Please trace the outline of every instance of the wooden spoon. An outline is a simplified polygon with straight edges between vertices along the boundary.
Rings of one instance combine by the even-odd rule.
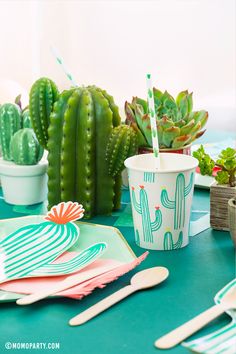
[[[222,298],[221,303],[214,306],[205,311],[191,320],[170,332],[159,339],[155,341],[155,346],[160,349],[167,349],[172,348],[202,328],[207,324],[222,314],[226,311],[230,309],[236,309],[236,288],[230,291]]]
[[[69,322],[70,326],[75,326],[80,325],[86,322],[96,316],[110,307],[136,291],[144,289],[153,287],[162,282],[168,277],[169,273],[168,269],[164,267],[155,267],[146,269],[135,274],[131,279],[130,285],[127,286],[121,289],[92,306],[88,309],[76,316],[72,318]]]

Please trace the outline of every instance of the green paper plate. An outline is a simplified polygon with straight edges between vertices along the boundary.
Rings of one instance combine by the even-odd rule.
[[[137,258],[119,230],[113,227],[94,224],[87,223],[83,222],[76,222],[80,229],[80,237],[78,241],[69,251],[81,251],[93,244],[97,242],[106,242],[108,246],[108,250],[100,258],[107,259],[114,259],[124,263],[127,263],[132,261]],[[0,220],[0,239],[17,230],[17,229],[30,224],[38,224],[44,221],[44,216],[29,216],[17,218]],[[17,294],[3,291],[0,290],[0,302],[9,302],[13,301],[25,295]]]

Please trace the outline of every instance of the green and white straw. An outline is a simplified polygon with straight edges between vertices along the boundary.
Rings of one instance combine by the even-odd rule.
[[[147,74],[146,78],[147,80],[148,100],[148,107],[150,118],[151,125],[152,139],[153,151],[155,158],[155,166],[157,169],[160,168],[160,162],[158,136],[157,128],[156,123],[156,117],[154,99],[152,83],[150,74]]]
[[[71,81],[73,87],[74,86],[78,86],[78,85],[74,79],[72,75],[66,66],[63,59],[60,55],[57,49],[53,46],[51,46],[51,50],[57,62],[61,67],[63,71],[69,80]]]

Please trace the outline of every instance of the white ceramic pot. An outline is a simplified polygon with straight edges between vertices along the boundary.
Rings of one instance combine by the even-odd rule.
[[[146,154],[138,155],[128,158],[125,162],[128,171],[133,219],[135,232],[135,238],[137,245],[144,248],[156,250],[171,250],[181,248],[185,246],[189,243],[189,232],[190,214],[194,184],[194,177],[195,169],[198,164],[197,159],[183,154],[163,153],[160,154],[161,166],[158,170],[155,167],[155,158],[153,154]]]
[[[46,160],[42,160],[36,165],[17,165],[12,162],[6,161],[0,158],[0,175],[4,198],[7,203],[17,205],[31,205],[39,203],[45,201],[47,197],[47,175],[46,173],[48,164]]]

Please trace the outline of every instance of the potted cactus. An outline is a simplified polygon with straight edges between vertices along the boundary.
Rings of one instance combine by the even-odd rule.
[[[224,230],[228,231],[231,227],[233,229],[235,234],[235,203],[229,202],[230,199],[236,199],[236,153],[235,149],[231,148],[226,149],[221,151],[217,160],[215,161],[206,153],[202,145],[201,145],[199,149],[193,153],[193,156],[198,159],[199,163],[200,172],[204,175],[212,175],[215,166],[219,168],[219,169],[215,177],[215,182],[210,188],[210,219],[211,227],[218,230]],[[228,213],[228,207],[230,211],[230,215]],[[228,224],[230,219],[231,226]],[[232,217],[231,212],[234,213]]]
[[[39,142],[48,152],[48,198],[49,208],[63,201],[77,201],[83,205],[85,210],[85,219],[99,214],[108,215],[115,209],[120,208],[121,184],[121,172],[124,167],[124,159],[136,153],[136,135],[131,127],[121,125],[121,119],[113,98],[104,90],[94,86],[75,87],[64,91],[60,94],[54,82],[47,78],[41,78],[32,85],[29,106],[32,125]]]
[[[21,111],[19,105],[8,103],[2,105],[0,108],[0,143],[2,152],[2,156],[0,159],[0,175],[4,198],[8,204],[23,205],[29,205],[38,203],[44,201],[46,198],[46,186],[47,182],[46,177],[47,161],[40,161],[43,155],[43,150],[38,141],[32,128],[27,128],[25,127],[30,126],[28,113]]]
[[[202,130],[206,123],[208,118],[208,114],[205,110],[197,111],[192,111],[193,106],[192,93],[185,91],[180,92],[175,100],[166,90],[163,94],[160,90],[153,88],[154,95],[155,109],[156,111],[158,136],[160,151],[165,152],[184,153],[190,155],[191,145],[192,142],[204,134],[205,130]],[[126,124],[132,126],[136,132],[138,140],[138,144],[140,153],[150,152],[152,149],[152,142],[150,121],[148,113],[148,108],[147,101],[134,96],[131,103],[125,102]]]

